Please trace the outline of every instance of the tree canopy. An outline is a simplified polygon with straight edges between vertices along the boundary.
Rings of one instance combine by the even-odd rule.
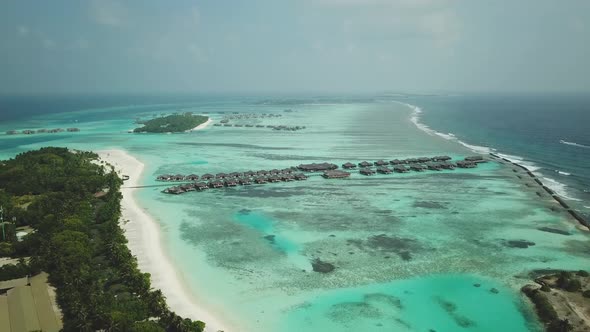
[[[136,258],[130,253],[122,230],[119,226],[121,195],[119,189],[123,181],[112,171],[108,172],[94,161],[98,155],[87,152],[72,152],[63,148],[45,148],[20,154],[11,160],[0,162],[0,203],[3,207],[5,220],[15,217],[16,221],[12,228],[4,228],[12,235],[0,240],[0,256],[30,257],[29,261],[22,260],[16,265],[7,265],[0,267],[0,281],[33,274],[42,270],[48,272],[50,282],[57,288],[57,301],[63,313],[64,331],[202,331],[205,323],[181,318],[169,309],[161,292],[151,288],[150,275],[139,271]],[[15,226],[28,225],[35,230],[19,242],[14,235]],[[108,192],[99,198],[93,195],[99,191]]]
[[[193,115],[190,113],[183,113],[185,114],[171,115],[150,120],[145,122],[143,127],[134,129],[135,133],[147,132],[148,133],[158,133],[179,132],[183,132],[194,128],[210,120],[207,116]]]

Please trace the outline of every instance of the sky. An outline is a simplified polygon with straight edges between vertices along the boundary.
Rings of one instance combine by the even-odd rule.
[[[541,0],[268,0],[160,0],[98,0],[72,1],[1,0],[0,5],[0,93],[186,93],[277,93],[439,92],[590,92],[590,0],[551,1]]]

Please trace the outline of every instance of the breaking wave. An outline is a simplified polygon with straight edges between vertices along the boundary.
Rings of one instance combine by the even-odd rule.
[[[560,143],[563,144],[578,147],[583,148],[590,149],[590,146],[585,145],[576,143],[574,142],[569,142],[564,140],[560,140]]]
[[[486,154],[493,153],[514,163],[525,167],[542,180],[543,184],[550,188],[558,195],[568,200],[575,201],[583,201],[574,197],[573,197],[568,193],[566,185],[542,174],[538,172],[541,168],[532,162],[526,160],[522,157],[513,155],[498,153],[496,148],[468,144],[458,139],[454,134],[450,133],[446,134],[438,132],[426,125],[420,122],[420,116],[422,112],[421,108],[417,106],[400,102],[402,104],[412,109],[413,111],[410,120],[417,128],[433,136],[438,136],[448,140],[453,140],[474,152],[480,154]],[[575,143],[563,141],[559,143],[577,146],[579,147],[590,148],[590,147]],[[567,176],[572,175],[569,173],[555,170],[558,174]]]

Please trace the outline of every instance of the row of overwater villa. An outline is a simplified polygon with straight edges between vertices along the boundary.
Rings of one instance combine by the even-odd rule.
[[[20,131],[14,130],[10,130],[5,133],[8,135],[15,135],[19,134],[30,135],[34,134],[51,133],[60,133],[65,131],[70,132],[78,132],[81,130],[78,128],[68,128],[64,130],[64,129],[60,128],[56,128],[54,129],[49,129],[27,130],[23,130],[19,132]]]
[[[355,164],[349,162],[342,165],[342,170],[338,170],[338,165],[331,163],[323,163],[301,164],[292,168],[240,172],[209,174],[199,176],[195,174],[187,175],[178,174],[174,175],[169,174],[157,176],[157,181],[172,182],[191,182],[168,188],[162,192],[172,194],[180,194],[192,191],[202,191],[214,188],[245,186],[253,184],[263,184],[306,180],[307,176],[303,172],[311,173],[320,172],[324,178],[329,179],[347,178],[351,175],[350,171],[359,167],[359,174],[366,175],[382,174],[403,173],[412,171],[421,172],[425,170],[432,170],[439,171],[444,169],[451,170],[456,167],[463,168],[474,168],[479,163],[487,161],[481,156],[468,157],[452,164],[450,156],[438,156],[433,158],[426,157],[401,160],[396,159],[389,161],[379,160],[371,163],[366,161]],[[374,171],[371,166],[377,166]],[[388,165],[394,165],[390,169]]]

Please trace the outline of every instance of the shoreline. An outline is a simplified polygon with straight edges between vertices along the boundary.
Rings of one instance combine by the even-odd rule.
[[[94,151],[99,155],[100,159],[113,166],[118,173],[131,176],[121,189],[122,198],[121,205],[121,226],[128,241],[128,246],[131,252],[137,259],[139,269],[143,272],[151,274],[151,286],[156,289],[160,289],[165,297],[168,307],[177,314],[184,317],[202,321],[206,323],[205,332],[221,331],[229,332],[228,325],[197,302],[189,288],[163,249],[159,224],[139,206],[134,196],[135,188],[125,188],[138,186],[145,167],[145,165],[124,150],[116,149],[105,150]]]
[[[209,117],[207,121],[203,123],[192,129],[188,130],[188,132],[196,131],[205,129],[214,121]]]

